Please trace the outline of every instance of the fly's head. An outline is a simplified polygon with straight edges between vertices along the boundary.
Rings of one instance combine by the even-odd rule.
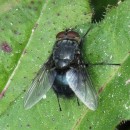
[[[65,31],[60,32],[56,35],[56,39],[59,40],[74,40],[78,42],[80,45],[81,39],[81,38],[79,34],[79,33],[76,32],[70,29],[66,29]]]

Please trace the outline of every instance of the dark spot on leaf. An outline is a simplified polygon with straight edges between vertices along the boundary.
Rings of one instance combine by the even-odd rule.
[[[10,18],[8,17],[10,16],[5,16],[6,19]]]
[[[21,21],[19,21],[17,22],[21,24]]]
[[[10,66],[7,66],[7,68],[10,68]]]
[[[9,116],[9,114],[6,115]]]
[[[37,59],[40,59],[40,57],[37,57]]]
[[[27,7],[30,9],[32,9],[32,7],[30,6]]]
[[[34,72],[34,75],[38,73],[36,72]]]
[[[36,7],[33,8],[35,12],[36,11],[39,9]]]
[[[87,13],[85,12],[82,14],[87,15]]]
[[[9,127],[8,123],[7,126],[8,127]]]
[[[53,22],[54,26],[56,23],[57,22]]]
[[[31,3],[32,4],[34,4],[34,1],[32,0]]]
[[[4,28],[1,28],[1,31],[4,31]]]
[[[42,36],[40,39],[41,40],[43,40]]]
[[[58,28],[54,27],[54,31],[55,30]]]
[[[60,13],[57,13],[57,16],[60,16]]]
[[[13,50],[12,49],[8,43],[7,42],[3,42],[1,45],[1,49],[5,52],[9,53]]]
[[[24,43],[19,42],[19,45],[22,45]]]
[[[23,91],[24,92],[26,92],[25,88]]]
[[[18,30],[13,30],[13,33],[17,35],[21,35],[20,31],[19,33]]]
[[[130,120],[125,120],[121,121],[116,127],[115,130],[130,130]]]
[[[92,128],[92,126],[90,126],[89,129],[91,130]]]
[[[27,127],[30,127],[30,124],[27,124]]]
[[[55,6],[56,2],[56,1],[52,1],[52,2]]]

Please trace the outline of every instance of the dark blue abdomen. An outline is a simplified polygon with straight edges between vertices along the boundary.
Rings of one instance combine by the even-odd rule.
[[[67,81],[66,78],[66,72],[64,69],[64,72],[58,72],[57,70],[57,75],[54,82],[53,87],[54,91],[58,94],[61,95],[65,95],[67,97],[71,97],[73,94],[73,92],[69,86]]]

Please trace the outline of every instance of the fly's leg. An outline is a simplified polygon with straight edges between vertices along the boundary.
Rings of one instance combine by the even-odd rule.
[[[76,97],[78,106],[80,106],[80,104],[78,98],[77,99]]]
[[[83,36],[81,37],[80,46],[81,50],[83,47],[84,41],[87,35],[92,28],[93,25],[91,25]]]
[[[103,63],[97,63],[93,64],[89,63],[85,64],[86,66],[86,67],[94,65],[106,65],[117,66],[121,66],[121,64],[117,63],[105,63],[101,62]]]
[[[62,111],[59,99],[59,95],[57,94],[56,93],[58,102],[59,108],[59,110]]]

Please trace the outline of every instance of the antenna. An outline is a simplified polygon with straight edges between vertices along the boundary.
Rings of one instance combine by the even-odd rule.
[[[82,42],[86,36],[92,28],[92,24],[87,31],[83,36],[81,39],[82,39]]]

